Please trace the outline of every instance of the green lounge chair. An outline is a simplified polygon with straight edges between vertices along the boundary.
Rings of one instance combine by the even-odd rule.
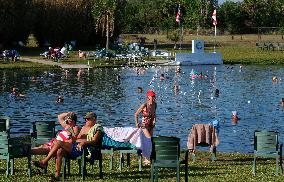
[[[70,164],[71,160],[76,160],[78,161],[79,169],[79,173],[81,176],[83,181],[84,181],[86,176],[87,176],[87,172],[86,167],[88,161],[92,166],[94,165],[94,161],[97,160],[99,163],[99,176],[101,180],[103,177],[102,162],[101,143],[103,142],[98,142],[100,143],[94,146],[84,146],[82,150],[83,150],[83,155],[76,158],[72,158],[68,156],[64,157],[63,160],[63,180],[65,180],[67,172],[70,174]],[[69,169],[68,170],[68,171],[65,170]]]
[[[28,145],[14,142],[11,140],[9,131],[1,131],[0,134],[0,159],[2,159],[6,160],[7,164],[6,174],[7,178],[10,174],[13,175],[14,173],[14,159],[17,158],[25,158],[25,156],[28,160],[28,174],[30,178],[32,174],[31,169],[31,160],[30,147],[32,146]]]
[[[180,181],[180,165],[183,164],[185,165],[185,181],[187,182],[188,180],[188,151],[186,151],[185,159],[184,160],[180,160],[180,139],[175,137],[159,136],[157,137],[152,137],[152,144],[151,165],[151,181],[154,181],[154,178],[157,182],[158,176],[158,168],[176,168],[177,174],[177,181]]]
[[[33,127],[31,134],[31,146],[34,147],[47,143],[52,140],[55,136],[55,121],[36,121],[32,123],[32,129]],[[45,173],[47,173],[47,168],[46,166]]]
[[[5,131],[9,130],[10,124],[10,118],[6,116],[0,116],[0,131]]]
[[[278,176],[278,169],[280,166],[280,173],[281,175],[283,171],[282,164],[282,144],[279,143],[279,137],[277,132],[269,131],[255,131],[254,134],[254,151],[253,170],[253,174],[257,173],[256,172],[256,158],[259,157],[272,158],[276,158],[276,173]]]

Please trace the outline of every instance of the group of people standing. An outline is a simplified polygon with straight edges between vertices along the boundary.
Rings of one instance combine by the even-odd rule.
[[[101,124],[97,123],[97,115],[93,112],[89,112],[84,116],[85,124],[81,129],[77,124],[77,115],[73,112],[66,112],[58,115],[58,121],[64,130],[58,131],[56,138],[47,143],[37,147],[32,148],[31,153],[34,155],[42,155],[46,154],[47,156],[43,159],[39,161],[33,161],[33,165],[42,169],[46,169],[48,162],[52,157],[56,157],[56,169],[55,176],[51,177],[51,181],[56,181],[60,180],[60,174],[62,162],[62,158],[66,156],[73,158],[80,156],[84,153],[82,149],[85,146],[91,146],[95,147],[103,138],[104,130]],[[150,90],[146,93],[147,99],[145,103],[140,106],[134,115],[135,117],[136,127],[141,128],[147,138],[151,138],[153,135],[153,130],[155,126],[156,122],[156,111],[157,105],[155,101],[156,95],[154,91]],[[144,162],[146,164],[150,164],[150,160],[146,158]],[[142,120],[139,120],[139,115],[142,114]]]

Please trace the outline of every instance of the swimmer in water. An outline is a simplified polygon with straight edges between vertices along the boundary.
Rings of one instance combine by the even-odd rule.
[[[219,93],[220,95],[219,89],[216,89],[214,95],[215,97],[219,97]]]
[[[138,93],[142,93],[143,91],[142,87],[137,87],[137,91]]]
[[[231,120],[232,118],[232,123],[235,124],[237,124],[239,119],[239,117],[237,115],[237,111],[232,111],[232,116]]]
[[[161,74],[160,76],[160,80],[165,80],[166,79],[164,75],[165,74]]]
[[[55,102],[60,103],[64,102],[64,98],[62,96],[58,96],[57,101]]]
[[[284,98],[282,98],[280,102],[280,104],[283,108],[284,106]]]
[[[278,78],[275,76],[272,77],[272,82],[274,83],[278,83]]]
[[[15,87],[13,87],[12,90],[11,95],[16,96],[23,97],[26,95],[19,93],[19,89]]]

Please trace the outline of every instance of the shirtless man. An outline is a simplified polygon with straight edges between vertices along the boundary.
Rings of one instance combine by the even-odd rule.
[[[71,158],[75,158],[82,155],[83,154],[82,147],[86,145],[94,145],[102,139],[103,135],[103,127],[99,124],[96,123],[96,119],[97,117],[95,113],[93,112],[88,112],[84,117],[84,118],[86,122],[84,126],[82,128],[77,138],[73,143],[60,141],[56,141],[48,154],[43,160],[39,161],[34,161],[33,164],[38,167],[43,168],[45,168],[48,162],[52,157],[52,156],[56,155],[56,172],[54,177],[52,177],[52,181],[56,181],[60,180],[60,174],[62,162],[62,158],[65,156],[70,156]]]

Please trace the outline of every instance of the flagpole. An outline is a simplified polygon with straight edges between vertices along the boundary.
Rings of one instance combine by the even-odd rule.
[[[215,29],[214,40],[214,53],[216,53],[216,32],[217,32],[216,28],[217,24],[217,17],[216,8],[213,12],[212,16],[214,28]]]
[[[181,21],[179,22],[180,26],[180,32],[179,30],[180,37],[179,35],[180,39],[180,45],[179,49],[181,49],[182,40],[183,36],[183,31],[182,22]]]
[[[215,27],[215,31],[214,42],[214,53],[216,53],[216,25],[213,27]]]

